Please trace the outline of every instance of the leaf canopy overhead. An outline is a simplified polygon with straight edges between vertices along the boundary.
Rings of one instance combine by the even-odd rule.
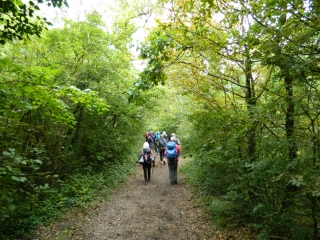
[[[62,7],[63,5],[68,6],[67,1],[65,0],[44,0],[28,1],[28,3],[24,3],[24,1],[18,0],[8,0],[6,1],[0,1],[0,44],[3,45],[7,42],[17,40],[21,40],[25,38],[29,38],[30,36],[35,35],[40,36],[40,33],[47,27],[45,26],[51,23],[47,21],[45,17],[42,17],[37,14],[40,11],[39,4],[45,4],[50,7]]]

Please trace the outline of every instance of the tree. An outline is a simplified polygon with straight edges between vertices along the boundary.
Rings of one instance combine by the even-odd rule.
[[[0,216],[3,234],[16,234],[16,228],[27,229],[39,223],[38,217],[42,214],[50,217],[51,204],[56,206],[70,198],[78,200],[80,198],[78,190],[67,183],[73,182],[78,188],[78,182],[88,176],[101,175],[100,177],[116,171],[123,165],[132,168],[135,164],[122,164],[133,160],[131,153],[136,153],[136,143],[140,143],[136,137],[142,129],[142,117],[145,108],[133,101],[129,102],[127,93],[131,88],[136,73],[133,67],[130,49],[131,35],[135,28],[127,19],[122,18],[107,27],[101,19],[101,14],[94,12],[87,14],[86,19],[82,21],[65,20],[65,26],[42,32],[42,38],[30,37],[32,41],[19,42],[2,47],[3,53],[0,63],[1,72],[0,85],[0,129],[1,133],[0,142],[1,159],[0,168],[1,202],[2,210]],[[67,192],[65,197],[60,191],[65,188],[75,189]],[[15,224],[15,219],[24,222],[23,226]],[[45,207],[48,212],[43,214]]]
[[[187,2],[175,1],[162,5],[167,18],[159,18],[157,27],[152,31],[148,40],[142,48],[142,57],[148,59],[148,66],[141,76],[141,81],[146,84],[156,84],[168,81],[175,81],[176,87],[183,86],[182,92],[198,103],[200,109],[187,111],[194,125],[191,129],[192,143],[195,148],[189,148],[190,153],[203,149],[207,154],[196,154],[198,173],[198,179],[206,192],[221,194],[221,201],[214,202],[215,210],[224,205],[220,202],[230,201],[234,204],[232,210],[228,209],[228,217],[232,211],[235,217],[241,212],[246,219],[268,227],[261,229],[261,236],[267,236],[276,224],[277,234],[294,238],[299,231],[288,232],[288,226],[300,226],[304,223],[298,219],[307,213],[300,206],[309,207],[310,213],[306,221],[313,224],[313,239],[318,235],[318,190],[314,189],[317,172],[314,163],[318,157],[314,122],[318,117],[318,111],[313,112],[312,91],[317,92],[318,67],[313,63],[318,56],[318,47],[319,29],[317,15],[319,4],[314,1],[259,1],[188,1]],[[312,162],[307,160],[310,152],[313,152]],[[276,219],[282,219],[280,228]],[[306,129],[311,129],[312,135],[308,133]],[[220,185],[228,187],[221,190]],[[198,136],[195,144],[194,136]]]
[[[1,1],[0,6],[0,44],[4,45],[6,42],[16,40],[21,40],[25,38],[28,38],[33,35],[40,37],[40,33],[46,28],[46,24],[51,24],[44,17],[40,17],[36,12],[40,9],[39,4],[45,3],[49,6],[58,7],[62,7],[62,5],[68,6],[66,0],[44,0],[30,1],[26,4],[19,0],[20,1],[7,0],[9,1]]]

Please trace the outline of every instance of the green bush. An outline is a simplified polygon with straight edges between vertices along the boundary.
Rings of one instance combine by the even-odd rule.
[[[2,239],[10,239],[20,237],[25,233],[29,233],[41,224],[49,223],[58,217],[67,210],[73,207],[78,207],[87,208],[95,204],[98,199],[108,199],[113,189],[117,188],[123,184],[132,173],[136,170],[136,166],[133,160],[128,160],[128,162],[119,164],[114,163],[109,165],[104,166],[104,170],[99,173],[78,174],[63,181],[57,181],[57,183],[54,187],[43,189],[46,193],[44,198],[40,201],[32,200],[28,198],[34,196],[30,195],[25,200],[20,202],[19,207],[5,221],[1,221],[1,225],[0,229],[2,234]]]

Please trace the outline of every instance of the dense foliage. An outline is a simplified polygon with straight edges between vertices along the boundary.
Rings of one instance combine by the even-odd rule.
[[[320,197],[319,72],[319,22],[320,4],[314,0],[260,0],[221,0],[162,1],[158,9],[151,9],[143,1],[133,0],[131,6],[125,1],[121,1],[116,18],[106,24],[98,12],[87,13],[84,20],[75,21],[63,19],[64,27],[45,30],[46,20],[36,15],[39,4],[48,3],[59,7],[67,2],[60,0],[23,2],[10,0],[0,2],[0,42],[1,46],[0,65],[0,226],[1,238],[14,238],[59,215],[64,209],[80,205],[122,183],[134,169],[137,151],[141,147],[145,130],[165,130],[168,134],[175,132],[181,140],[183,156],[192,156],[193,160],[184,167],[189,183],[196,187],[210,209],[214,222],[224,227],[248,227],[257,234],[257,239],[319,239]],[[159,14],[156,24],[140,49],[141,58],[147,62],[146,68],[139,74],[133,66],[132,36],[136,29],[132,19],[137,16],[150,16],[151,12]]]
[[[194,0],[192,1],[163,1],[163,6],[158,23],[141,49],[141,56],[148,61],[148,67],[141,73],[141,78],[144,82],[155,85],[169,80],[188,99],[181,112],[186,113],[180,131],[184,130],[183,153],[193,155],[194,160],[186,170],[190,175],[189,181],[199,188],[211,207],[212,217],[224,226],[250,226],[257,234],[259,239],[279,238],[292,239],[319,239],[320,199],[319,161],[320,151],[319,139],[319,16],[320,6],[318,1],[297,1],[293,0],[265,1],[220,1]]]
[[[136,155],[143,142],[144,124],[147,101],[140,90],[133,86],[138,72],[133,66],[130,47],[131,37],[136,28],[130,21],[130,18],[119,18],[107,26],[102,20],[102,16],[98,12],[87,13],[86,19],[80,21],[64,20],[64,26],[42,32],[41,38],[30,37],[32,41],[9,43],[1,47],[0,66],[1,71],[0,84],[0,168],[0,225],[1,239],[10,239],[30,231],[40,224],[49,221],[60,214],[64,209],[84,203],[98,194],[103,194],[122,183],[135,168]],[[136,95],[135,100],[130,97],[133,90]]]
[[[21,40],[29,37],[33,35],[41,36],[40,35],[43,29],[45,29],[47,24],[52,24],[45,19],[47,18],[36,15],[39,9],[39,4],[45,3],[47,6],[60,7],[68,3],[64,0],[45,0],[29,1],[26,3],[22,1],[5,0],[0,2],[0,45],[4,44],[7,42],[15,40]]]

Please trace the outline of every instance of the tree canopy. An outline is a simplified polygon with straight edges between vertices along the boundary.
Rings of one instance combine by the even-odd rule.
[[[17,40],[21,40],[29,37],[33,35],[41,36],[40,35],[44,28],[45,29],[47,24],[51,24],[46,19],[46,18],[38,15],[40,9],[38,4],[46,4],[53,7],[60,7],[64,5],[68,6],[66,0],[46,0],[28,1],[28,3],[24,3],[23,1],[6,0],[8,1],[1,1],[0,6],[0,44],[4,44],[9,41]]]
[[[213,199],[208,203],[216,220],[230,221],[237,215],[254,225],[262,239],[270,238],[270,234],[295,239],[314,239],[318,236],[319,200],[320,193],[318,185],[319,166],[318,125],[318,112],[317,108],[319,73],[318,69],[319,5],[318,1],[210,1],[200,0],[198,1],[162,1],[163,7],[159,15],[157,27],[152,30],[147,40],[141,49],[141,57],[148,61],[147,67],[141,74],[141,80],[146,84],[173,84],[184,96],[188,97],[190,105],[185,107],[186,118],[189,122],[186,136],[193,136],[184,140],[184,151],[193,156],[196,160],[191,167],[194,179],[189,181],[194,183]],[[300,227],[306,227],[309,223],[314,228],[300,232]],[[307,220],[308,224],[302,225],[301,219]],[[286,231],[290,225],[294,230]]]

